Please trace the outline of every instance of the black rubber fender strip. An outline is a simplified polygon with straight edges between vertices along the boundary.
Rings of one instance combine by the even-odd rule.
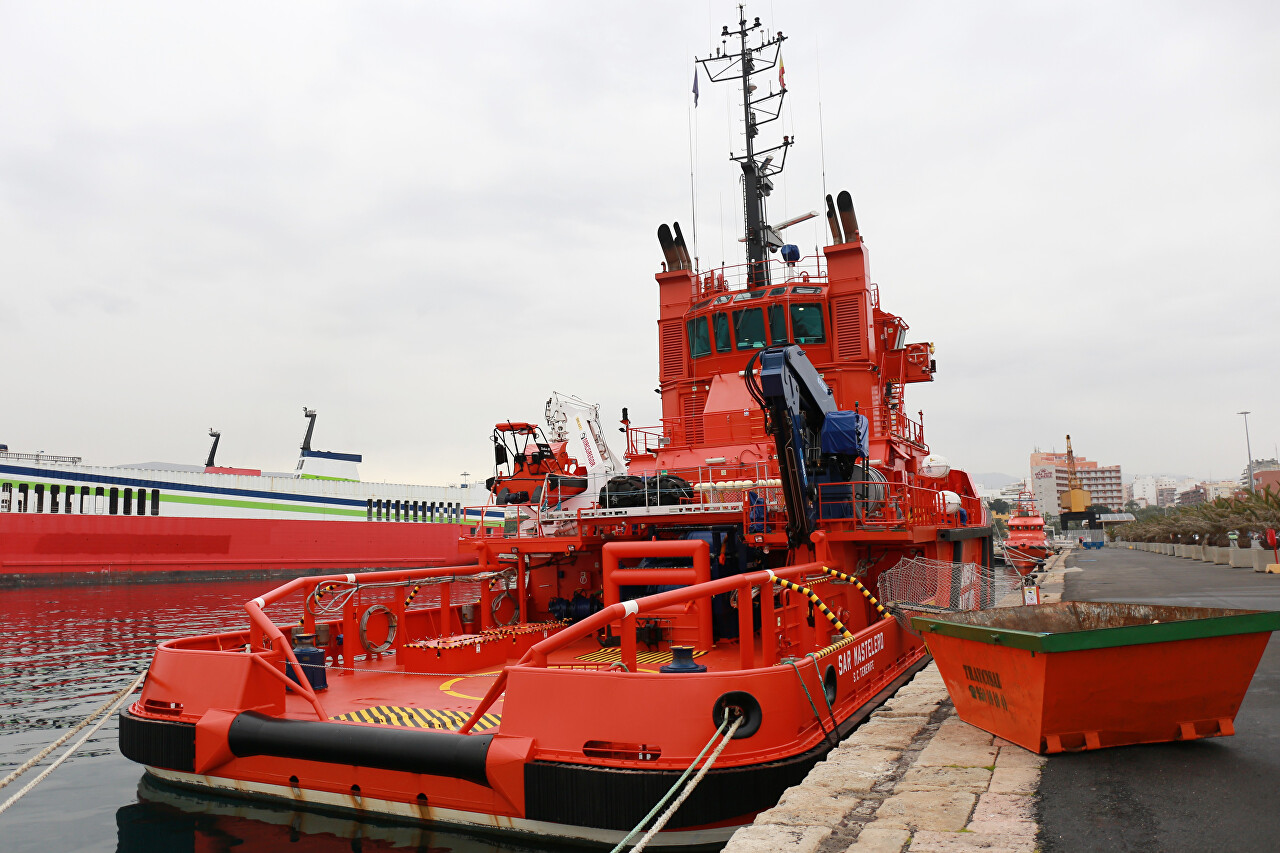
[[[242,712],[232,721],[228,735],[228,745],[236,757],[269,756],[358,766],[459,779],[490,787],[485,768],[487,754],[493,735],[465,735],[449,732],[272,718],[256,712]]]

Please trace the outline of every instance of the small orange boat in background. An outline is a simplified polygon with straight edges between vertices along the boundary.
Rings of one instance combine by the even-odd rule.
[[[1045,563],[1051,551],[1046,537],[1044,520],[1037,509],[1033,495],[1025,490],[1017,498],[1008,524],[1009,532],[1004,544],[1005,561],[1024,576]]]

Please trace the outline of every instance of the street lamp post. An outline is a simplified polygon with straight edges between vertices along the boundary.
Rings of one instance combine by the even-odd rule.
[[[1249,437],[1247,416],[1252,412],[1249,411],[1237,412],[1244,417],[1244,422],[1246,437],[1246,447],[1248,455],[1248,464],[1247,469],[1248,477],[1247,490],[1251,492],[1254,491],[1254,473],[1251,449]]]

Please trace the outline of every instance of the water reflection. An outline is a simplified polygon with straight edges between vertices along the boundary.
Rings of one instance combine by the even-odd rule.
[[[369,853],[373,851],[416,851],[420,853],[500,853],[535,849],[527,846],[416,827],[364,822],[267,804],[234,800],[175,788],[147,777],[138,784],[138,803],[121,807],[116,813],[118,853],[152,853],[156,851],[234,851],[238,853],[273,853],[284,850],[312,853]]]

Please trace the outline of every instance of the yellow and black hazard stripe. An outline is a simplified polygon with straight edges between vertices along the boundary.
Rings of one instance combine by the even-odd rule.
[[[331,584],[327,584],[319,588],[315,591],[314,596],[317,601],[321,600],[328,592],[336,588],[337,584]],[[299,619],[297,624],[301,626],[305,624],[305,617]]]
[[[421,585],[419,584],[415,584],[405,600],[404,605],[406,608],[410,606],[414,599],[419,593]]]
[[[811,589],[781,578],[773,577],[774,582],[786,589],[790,589],[805,595],[832,625],[838,631],[847,639],[853,636],[844,625]]]
[[[852,576],[836,571],[824,566],[822,570],[825,574],[847,582],[852,582],[875,608],[882,618],[887,619],[893,618],[892,614],[872,595],[868,588],[863,585],[860,580]]]
[[[615,663],[621,661],[621,650],[616,647],[611,647],[579,656],[576,660],[600,663]],[[671,664],[672,656],[670,651],[663,652],[657,651],[637,651],[637,664]],[[707,653],[704,651],[694,651],[693,657],[699,657]]]
[[[470,718],[470,714],[462,711],[395,706],[375,706],[332,716],[332,720],[368,723],[380,725],[450,730],[457,730]],[[482,731],[494,728],[500,724],[501,715],[489,713],[481,716],[472,730]]]

